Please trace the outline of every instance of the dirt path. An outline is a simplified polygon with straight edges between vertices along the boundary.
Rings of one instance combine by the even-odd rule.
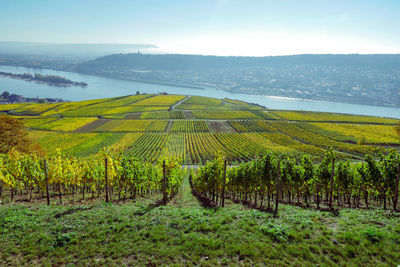
[[[172,110],[176,110],[174,109],[185,101],[188,100],[191,96],[186,96],[185,98],[176,103],[172,106]]]
[[[165,132],[168,133],[171,131],[172,126],[174,122],[170,120],[169,122],[168,120],[168,123],[166,127]]]
[[[182,208],[197,207],[201,207],[200,203],[199,202],[193,194],[192,194],[189,182],[189,175],[187,175],[184,180],[182,185],[174,199],[171,201],[170,205],[174,207]]]

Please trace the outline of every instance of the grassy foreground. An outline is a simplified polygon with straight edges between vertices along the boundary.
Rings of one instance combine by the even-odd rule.
[[[219,265],[282,265],[303,266],[328,265],[364,266],[381,265],[395,266],[400,264],[400,214],[378,210],[354,210],[344,209],[336,216],[328,212],[309,210],[281,204],[279,218],[273,218],[271,214],[246,208],[241,205],[229,203],[226,208],[203,208],[191,193],[187,179],[177,196],[166,206],[153,206],[157,196],[141,199],[136,202],[129,201],[123,204],[109,204],[97,202],[83,205],[65,206],[53,205],[48,207],[42,204],[11,204],[0,206],[0,265],[42,265],[46,266],[57,265],[123,266],[194,265],[212,266]]]

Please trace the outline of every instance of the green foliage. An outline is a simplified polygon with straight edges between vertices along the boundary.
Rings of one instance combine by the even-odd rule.
[[[185,176],[185,171],[181,169],[181,164],[177,158],[167,158],[169,159],[159,160],[159,165],[161,169],[163,165],[163,162],[165,162],[165,166],[166,170],[165,169],[166,179],[166,189],[168,194],[171,195],[175,194],[178,190],[182,183]]]
[[[114,152],[104,148],[98,156],[84,159],[80,159],[70,156],[65,156],[58,150],[55,155],[46,158],[47,162],[48,183],[50,187],[57,186],[66,190],[70,188],[78,189],[90,188],[92,192],[97,191],[102,191],[105,186],[105,159],[107,159],[107,170],[108,184],[109,188],[115,188],[124,196],[128,188],[132,192],[142,192],[145,190],[158,190],[162,189],[162,166],[155,166],[148,162],[143,161],[126,154]],[[32,193],[32,188],[40,188],[44,193],[45,189],[45,171],[43,161],[45,160],[35,155],[22,154],[13,149],[10,153],[0,156],[0,180],[1,184],[8,188],[16,190],[18,189],[29,188]],[[183,180],[185,174],[185,170],[181,170],[180,162],[175,159],[168,159],[166,163],[167,191],[169,195],[176,193]]]
[[[193,182],[195,186],[199,191],[204,192],[211,192],[211,191],[215,193],[220,191],[222,187],[223,182],[224,164],[224,159],[220,153],[217,158],[213,161],[209,161],[200,169],[195,177],[194,176]]]
[[[260,226],[260,230],[261,232],[270,236],[271,236],[274,241],[279,242],[284,242],[288,241],[288,236],[289,238],[288,232],[289,234],[289,228],[285,225],[279,225],[269,222]]]
[[[76,233],[74,232],[71,232],[67,233],[59,233],[59,235],[57,235],[55,240],[54,243],[54,247],[61,247],[67,245],[71,240],[72,239],[76,236]]]
[[[354,206],[359,207],[362,197],[364,197],[364,203],[368,208],[368,199],[372,196],[379,197],[385,210],[387,201],[391,198],[394,210],[398,201],[400,157],[399,152],[395,150],[377,160],[368,155],[362,163],[350,163],[350,161],[335,161],[336,155],[330,147],[319,164],[314,164],[310,157],[304,154],[301,159],[285,155],[279,155],[269,152],[262,157],[242,163],[235,167],[229,168],[227,172],[227,181],[226,188],[233,196],[245,202],[249,199],[257,205],[257,200],[261,201],[261,208],[263,208],[263,201],[266,197],[270,198],[280,194],[279,198],[286,198],[290,203],[297,195],[297,201],[300,205],[300,196],[308,206],[313,198],[319,209],[321,202],[327,204],[331,196],[335,196],[337,205],[344,201],[350,208],[352,199]],[[199,170],[194,180],[195,187],[204,194],[214,196],[215,194],[220,195],[221,189],[221,159],[208,162]],[[276,176],[279,176],[279,192],[276,191]],[[332,180],[332,170],[334,175]]]
[[[367,239],[373,243],[375,243],[381,241],[384,237],[383,233],[379,231],[376,227],[369,227],[363,231],[363,233],[366,237]]]

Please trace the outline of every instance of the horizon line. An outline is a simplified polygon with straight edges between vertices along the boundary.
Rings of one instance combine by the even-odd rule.
[[[227,57],[248,57],[252,58],[273,57],[293,56],[310,55],[400,55],[400,53],[389,53],[385,52],[379,53],[380,52],[368,53],[357,52],[341,53],[293,53],[270,55],[249,56],[245,55],[226,55],[210,54],[188,53],[181,53],[162,51],[142,51],[138,50],[138,52],[131,52],[126,53],[122,52],[120,53],[118,52],[109,54],[109,55],[122,54],[135,54],[139,53],[143,55],[177,55],[200,56],[204,56]],[[52,42],[43,42],[21,41],[1,41],[0,39],[0,44],[10,44],[14,43],[19,44],[48,45],[52,45],[56,46],[61,45],[83,45],[88,46],[92,45],[125,46],[142,46],[143,49],[156,48],[160,48],[160,46],[155,44],[147,43],[100,43],[102,42],[94,43],[78,43],[74,42],[72,43],[58,42],[60,43]]]

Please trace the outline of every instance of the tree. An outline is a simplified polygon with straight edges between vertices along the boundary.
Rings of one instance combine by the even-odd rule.
[[[5,91],[2,93],[2,97],[5,99],[8,99],[10,95],[11,94],[7,91]]]
[[[19,120],[15,118],[8,116],[0,116],[0,153],[8,153],[13,148],[21,152],[29,152],[30,148],[30,142],[28,138],[28,133],[23,128],[23,123]]]

